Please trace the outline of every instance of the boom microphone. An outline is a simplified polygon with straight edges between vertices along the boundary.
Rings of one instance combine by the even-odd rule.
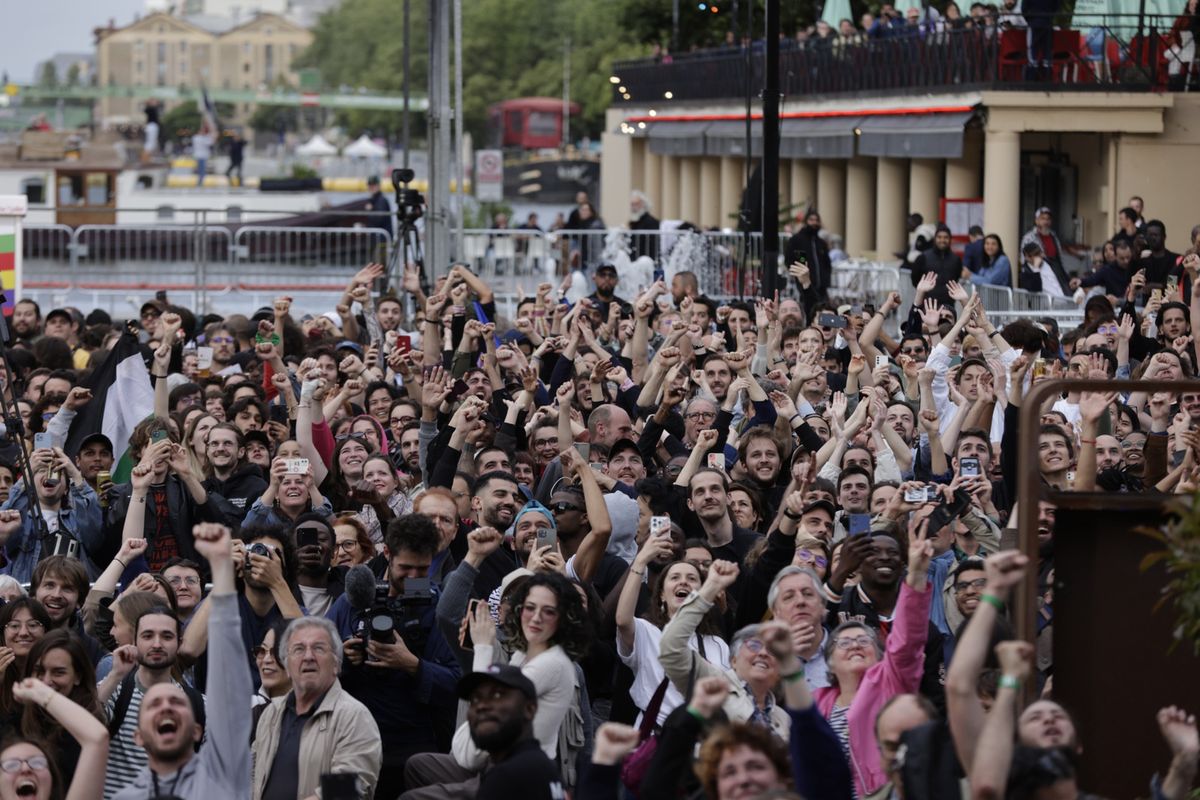
[[[347,572],[344,581],[344,592],[351,607],[360,611],[365,611],[371,609],[375,603],[376,579],[370,568],[365,565],[356,565]]]

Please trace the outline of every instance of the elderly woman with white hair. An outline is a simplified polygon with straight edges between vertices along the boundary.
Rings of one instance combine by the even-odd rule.
[[[730,667],[726,668],[712,663],[687,645],[702,620],[737,579],[739,568],[734,562],[716,560],[710,567],[701,588],[686,598],[663,630],[659,658],[666,675],[681,693],[686,693],[690,683],[712,676],[725,677],[731,686],[722,708],[731,722],[745,722],[761,725],[786,742],[790,728],[790,719],[785,709],[775,703],[772,691],[781,679],[778,662],[759,635],[761,625],[751,625],[738,630],[730,645]]]
[[[10,575],[0,575],[0,599],[7,603],[28,595],[22,584]]]
[[[378,726],[366,707],[342,689],[337,677],[343,660],[343,645],[336,626],[326,618],[307,616],[293,620],[282,633],[277,649],[292,683],[292,691],[271,701],[259,719],[253,750],[252,799],[259,800],[265,796],[316,797],[322,773],[349,773],[357,776],[360,796],[371,799],[382,762],[382,745]]]

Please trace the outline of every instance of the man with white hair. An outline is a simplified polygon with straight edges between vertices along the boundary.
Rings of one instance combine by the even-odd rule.
[[[292,621],[282,635],[277,649],[294,687],[288,694],[271,702],[259,720],[254,747],[253,800],[291,800],[316,796],[322,773],[347,773],[357,777],[359,796],[371,800],[382,762],[382,747],[379,729],[366,706],[343,690],[337,678],[342,662],[343,646],[334,623],[321,617],[302,617]]]
[[[630,250],[630,259],[635,259],[641,256],[646,256],[655,261],[658,260],[660,249],[660,238],[657,233],[660,229],[660,221],[652,213],[652,204],[644,192],[634,189],[631,195],[629,228],[633,231],[654,231],[648,235],[639,235],[635,234],[631,237]]]

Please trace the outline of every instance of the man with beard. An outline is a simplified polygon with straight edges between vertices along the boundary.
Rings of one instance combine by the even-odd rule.
[[[633,438],[634,432],[631,419],[626,409],[614,404],[602,404],[593,409],[587,419],[588,437],[587,441],[594,445],[610,447],[618,440],[624,438]],[[534,495],[542,503],[548,502],[553,489],[562,478],[562,460],[555,458],[546,465]],[[560,448],[567,443],[558,442]],[[502,530],[508,526],[497,526]]]
[[[424,480],[420,467],[420,425],[416,421],[406,425],[400,433],[397,450],[398,458],[397,467],[412,477],[415,485]]]
[[[787,485],[779,485],[781,468],[783,461],[779,446],[770,428],[766,426],[756,426],[745,433],[739,443],[738,458],[749,478],[760,491],[767,507],[765,517],[773,518]]]
[[[367,707],[379,726],[384,755],[376,797],[396,798],[402,790],[405,763],[414,754],[447,750],[438,740],[438,732],[452,730],[455,707],[453,691],[461,673],[458,662],[435,624],[436,593],[429,603],[411,607],[412,622],[404,627],[402,636],[394,631],[391,642],[372,639],[365,645],[355,625],[361,619],[345,594],[334,603],[327,616],[337,626],[346,651],[341,680],[344,688]],[[385,553],[388,560],[388,596],[393,599],[405,594],[407,580],[428,578],[430,565],[439,548],[440,536],[430,518],[414,513],[392,520],[387,527]]]
[[[1156,219],[1146,222],[1143,233],[1147,248],[1150,252],[1148,256],[1138,258],[1133,265],[1133,271],[1145,270],[1146,283],[1149,288],[1165,285],[1169,276],[1180,277],[1182,270],[1178,263],[1179,254],[1167,250],[1165,246],[1166,235],[1165,224],[1161,221]],[[1164,300],[1176,300],[1178,297],[1165,297]]]
[[[268,486],[259,467],[245,461],[246,451],[241,430],[231,423],[220,423],[210,430],[206,439],[206,453],[211,472],[202,484],[207,491],[216,493],[226,499],[236,511],[236,521],[240,523],[255,500],[262,496]]]
[[[820,237],[821,225],[821,215],[814,209],[810,209],[805,217],[805,225],[789,239],[785,248],[785,263],[789,265],[800,263],[806,265],[808,285],[802,285],[807,316],[811,319],[813,305],[826,300],[826,294],[832,280],[832,266],[827,243]]]
[[[740,564],[757,541],[763,537],[759,534],[735,525],[729,512],[726,475],[721,471],[709,467],[698,471],[689,481],[687,503],[689,509],[694,512],[699,521],[714,559],[725,560]]]
[[[479,780],[476,800],[558,800],[565,796],[558,767],[545,754],[533,733],[533,720],[538,709],[537,689],[518,667],[502,664],[465,676],[458,684],[458,698],[468,701],[467,718],[469,732],[476,746],[488,753],[490,765]]]
[[[115,800],[142,800],[147,797],[217,798],[246,796],[251,778],[251,758],[246,744],[251,732],[251,713],[246,699],[253,691],[238,632],[236,591],[229,529],[217,524],[196,525],[192,533],[197,551],[209,561],[214,587],[208,603],[214,607],[208,618],[214,662],[221,665],[207,685],[214,712],[206,721],[203,716],[203,700],[193,689],[174,683],[170,677],[179,622],[158,608],[138,620],[137,643],[140,664],[133,689],[138,693],[138,707],[133,707],[132,697],[121,730],[131,720],[137,720],[132,739],[145,760],[144,767],[131,776],[123,774]],[[109,778],[113,777],[118,736],[113,738],[109,759]],[[195,753],[206,723],[209,734],[201,752]]]
[[[978,607],[986,583],[984,563],[982,559],[971,558],[961,561],[947,578],[942,588],[947,624],[951,634],[944,636],[944,663],[950,664],[962,625],[971,618]]]
[[[636,499],[636,482],[645,478],[647,474],[643,457],[635,441],[631,439],[623,438],[616,441],[609,450],[603,475],[599,476],[602,487],[609,491],[616,490]]]
[[[628,565],[622,558],[607,552],[613,528],[605,497],[596,475],[573,447],[562,454],[565,465],[564,479],[577,481],[577,485],[565,485],[551,497],[550,509],[554,516],[559,552],[566,561],[564,570],[568,576],[593,584],[602,598],[618,585]]]
[[[615,302],[621,309],[622,316],[632,314],[632,305],[627,301],[619,297],[614,293],[619,281],[617,270],[612,264],[605,263],[597,266],[594,276],[595,292],[588,298],[598,309],[602,318],[607,319],[609,314],[609,305]]]
[[[477,527],[488,527],[505,531],[514,526],[514,536],[488,558],[479,568],[479,575],[475,585],[475,596],[486,597],[511,570],[523,565],[528,553],[527,547],[524,556],[520,554],[515,529],[516,519],[532,507],[540,509],[538,513],[544,517],[546,526],[553,527],[553,517],[549,510],[535,501],[527,506],[515,477],[510,473],[497,471],[483,474],[477,479],[471,502],[472,515]]]
[[[953,302],[949,296],[948,282],[962,280],[963,266],[961,258],[951,249],[952,233],[946,225],[940,223],[935,233],[932,247],[923,252],[916,260],[911,271],[912,286],[917,287],[926,273],[933,273],[936,277],[936,283],[933,289],[926,293],[926,298],[936,300],[940,305],[953,308]]]
[[[18,301],[14,307],[10,322],[12,332],[17,339],[29,344],[34,339],[41,335],[42,325],[42,319],[39,305],[35,301],[26,298]]]
[[[106,653],[104,647],[86,631],[79,610],[90,589],[89,578],[85,568],[80,560],[63,555],[52,555],[41,560],[33,571],[30,586],[30,594],[41,603],[50,617],[53,629],[67,630],[76,636],[83,645],[94,667]]]
[[[642,191],[634,190],[631,195],[629,228],[634,231],[650,231],[657,232],[660,228],[660,220],[653,215],[650,200]],[[633,234],[631,238],[631,258],[635,259],[641,256],[645,256],[658,261],[660,237],[654,234],[644,235]]]
[[[155,606],[134,620],[134,644],[120,647],[114,654],[112,669],[98,688],[98,698],[106,704],[111,742],[104,791],[105,800],[110,800],[136,780],[148,762],[143,733],[151,734],[154,741],[187,737],[193,730],[183,730],[180,723],[184,715],[198,728],[204,724],[204,701],[196,691],[176,683],[171,673],[177,662],[180,626],[177,619],[167,607]],[[174,729],[161,724],[165,718],[160,712],[145,732],[141,730],[141,709],[149,692],[160,684],[170,685],[174,691],[166,693],[173,696],[177,691],[180,701],[174,709]],[[236,618],[229,614],[222,628],[233,631],[234,642],[224,665],[230,673],[246,662],[236,637]],[[246,707],[244,693],[233,705]],[[161,706],[161,693],[157,693],[156,710]],[[197,731],[187,744],[199,739],[201,734]],[[222,641],[229,639],[231,634],[222,632]],[[252,691],[247,677],[246,692]]]
[[[342,594],[345,568],[332,568],[331,563],[333,548],[336,537],[326,517],[318,513],[306,513],[298,517],[293,528],[293,537],[296,543],[297,582],[306,612],[311,615],[324,615],[337,597]]]
[[[723,403],[726,397],[729,386],[733,379],[733,374],[729,364],[725,359],[717,355],[713,355],[704,361],[704,377],[709,389],[718,403]]]

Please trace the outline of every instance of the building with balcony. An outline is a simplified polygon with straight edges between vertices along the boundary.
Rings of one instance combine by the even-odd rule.
[[[1134,194],[1146,198],[1146,216],[1165,220],[1172,250],[1184,250],[1190,230],[1200,219],[1191,195],[1200,175],[1200,95],[1194,93],[1196,64],[1182,63],[1170,31],[1172,20],[1145,17],[1140,22],[1105,20],[1084,31],[1053,30],[1051,54],[1043,65],[1028,65],[1025,30],[968,29],[886,38],[792,45],[781,50],[780,208],[818,208],[826,228],[843,236],[850,256],[890,256],[906,248],[906,216],[915,210],[928,221],[946,219],[958,234],[974,221],[1000,236],[1011,257],[1040,206],[1052,208],[1063,242],[1097,246],[1117,230],[1117,213]],[[762,51],[757,46],[614,64],[613,103],[608,110],[603,145],[601,214],[612,224],[627,219],[630,190],[644,190],[662,219],[683,219],[705,226],[735,227],[749,160],[755,165],[761,153]],[[747,89],[752,97],[750,131],[747,137]]]
[[[141,87],[206,87],[249,91],[273,88],[281,83],[297,86],[300,78],[292,68],[292,61],[312,42],[312,32],[281,16],[265,13],[236,23],[232,18],[200,16],[182,17],[156,12],[122,28],[110,27],[96,30],[97,78],[102,85]],[[99,100],[99,117],[105,124],[141,120],[141,100],[107,95]],[[242,103],[236,110],[238,121],[251,111],[249,103]]]

